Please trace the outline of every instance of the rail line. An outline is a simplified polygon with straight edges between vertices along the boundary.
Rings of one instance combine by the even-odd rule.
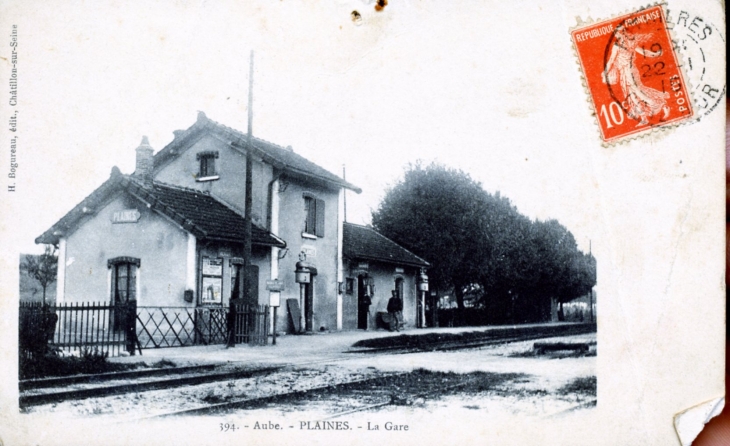
[[[407,375],[410,372],[391,373],[391,374],[365,378],[294,391],[274,394],[260,397],[248,398],[243,398],[228,402],[205,405],[194,408],[187,409],[151,416],[143,419],[151,419],[178,416],[205,415],[215,414],[232,410],[240,410],[253,408],[268,404],[276,403],[278,401],[293,398],[301,398],[309,394],[327,390],[332,391],[345,389],[350,386],[368,383],[374,383],[394,377]]]
[[[103,373],[79,375],[70,376],[23,380],[19,381],[19,391],[52,387],[59,387],[76,384],[92,383],[102,381],[107,381],[119,379],[129,379],[168,375],[173,374],[180,374],[201,371],[207,371],[215,369],[219,365],[213,364],[206,365],[179,367],[157,368],[153,369]]]
[[[559,336],[567,336],[586,333],[592,331],[583,326],[577,326],[560,333],[550,333],[538,332],[501,337],[493,334],[487,339],[460,342],[451,340],[413,345],[400,345],[357,349],[318,359],[251,369],[209,373],[195,373],[203,371],[214,370],[217,365],[210,365],[112,373],[21,382],[21,390],[37,389],[39,388],[117,379],[127,379],[166,374],[190,374],[192,375],[137,383],[129,383],[81,389],[25,395],[19,396],[20,409],[28,407],[71,400],[76,400],[196,385],[214,382],[248,378],[310,365],[318,365],[358,359],[374,354],[404,354],[427,351],[448,351],[478,348],[486,346]],[[262,404],[282,398],[298,398],[310,392],[319,391],[339,386],[346,386],[397,375],[392,374],[383,376],[339,383],[310,389],[250,399],[243,399],[232,402],[218,403],[163,415],[203,413],[207,410],[214,410],[229,407],[241,408],[256,404]],[[375,406],[391,404],[384,401]]]
[[[259,375],[268,374],[280,370],[286,366],[275,366],[249,370],[238,370],[229,372],[202,374],[138,383],[127,383],[119,385],[107,386],[28,395],[19,396],[19,404],[20,408],[69,400],[75,400],[155,390],[208,383],[227,380],[248,378]]]

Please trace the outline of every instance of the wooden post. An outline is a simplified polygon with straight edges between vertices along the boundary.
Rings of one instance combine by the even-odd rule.
[[[277,332],[276,334],[277,316],[277,308],[279,307],[274,306],[273,309],[273,338],[272,345],[276,345],[276,340]]]
[[[252,221],[251,217],[252,209],[252,130],[253,113],[252,111],[253,99],[252,93],[253,85],[253,60],[254,54],[252,49],[250,57],[249,91],[248,110],[248,128],[246,152],[245,177],[244,229],[243,266],[244,277],[251,263],[252,247]],[[244,297],[244,301],[248,304],[252,304],[251,287],[250,281],[244,279],[243,293]]]

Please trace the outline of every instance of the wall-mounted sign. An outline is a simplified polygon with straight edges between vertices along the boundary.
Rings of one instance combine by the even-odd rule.
[[[279,279],[276,279],[272,280],[267,280],[266,283],[266,288],[268,291],[279,292],[284,291],[284,283],[278,280]]]
[[[203,275],[214,276],[222,276],[222,271],[223,259],[217,258],[203,257],[202,272]]]
[[[360,262],[359,264],[358,262],[358,267],[356,268],[366,270],[369,268],[369,264],[366,262]]]
[[[136,209],[124,209],[126,210],[118,211],[114,212],[112,218],[112,223],[116,224],[119,223],[137,223],[141,216],[140,212]]]
[[[400,274],[404,273],[404,268],[400,267],[396,267],[395,269],[395,273],[402,273]]]
[[[305,253],[307,258],[315,258],[316,256],[316,248],[310,245],[303,245],[301,251]]]

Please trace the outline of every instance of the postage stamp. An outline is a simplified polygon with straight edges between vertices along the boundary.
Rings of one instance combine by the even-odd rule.
[[[692,118],[694,114],[693,104],[666,23],[665,14],[661,5],[656,5],[632,13],[578,27],[570,32],[579,60],[603,141],[607,143],[615,143],[662,126],[681,123]]]

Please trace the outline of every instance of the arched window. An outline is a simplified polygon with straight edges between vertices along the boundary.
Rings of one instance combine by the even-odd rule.
[[[111,299],[114,304],[121,304],[137,299],[137,289],[136,285],[137,271],[140,265],[140,259],[129,257],[118,257],[113,259],[108,260],[108,268],[112,268],[111,275]]]

